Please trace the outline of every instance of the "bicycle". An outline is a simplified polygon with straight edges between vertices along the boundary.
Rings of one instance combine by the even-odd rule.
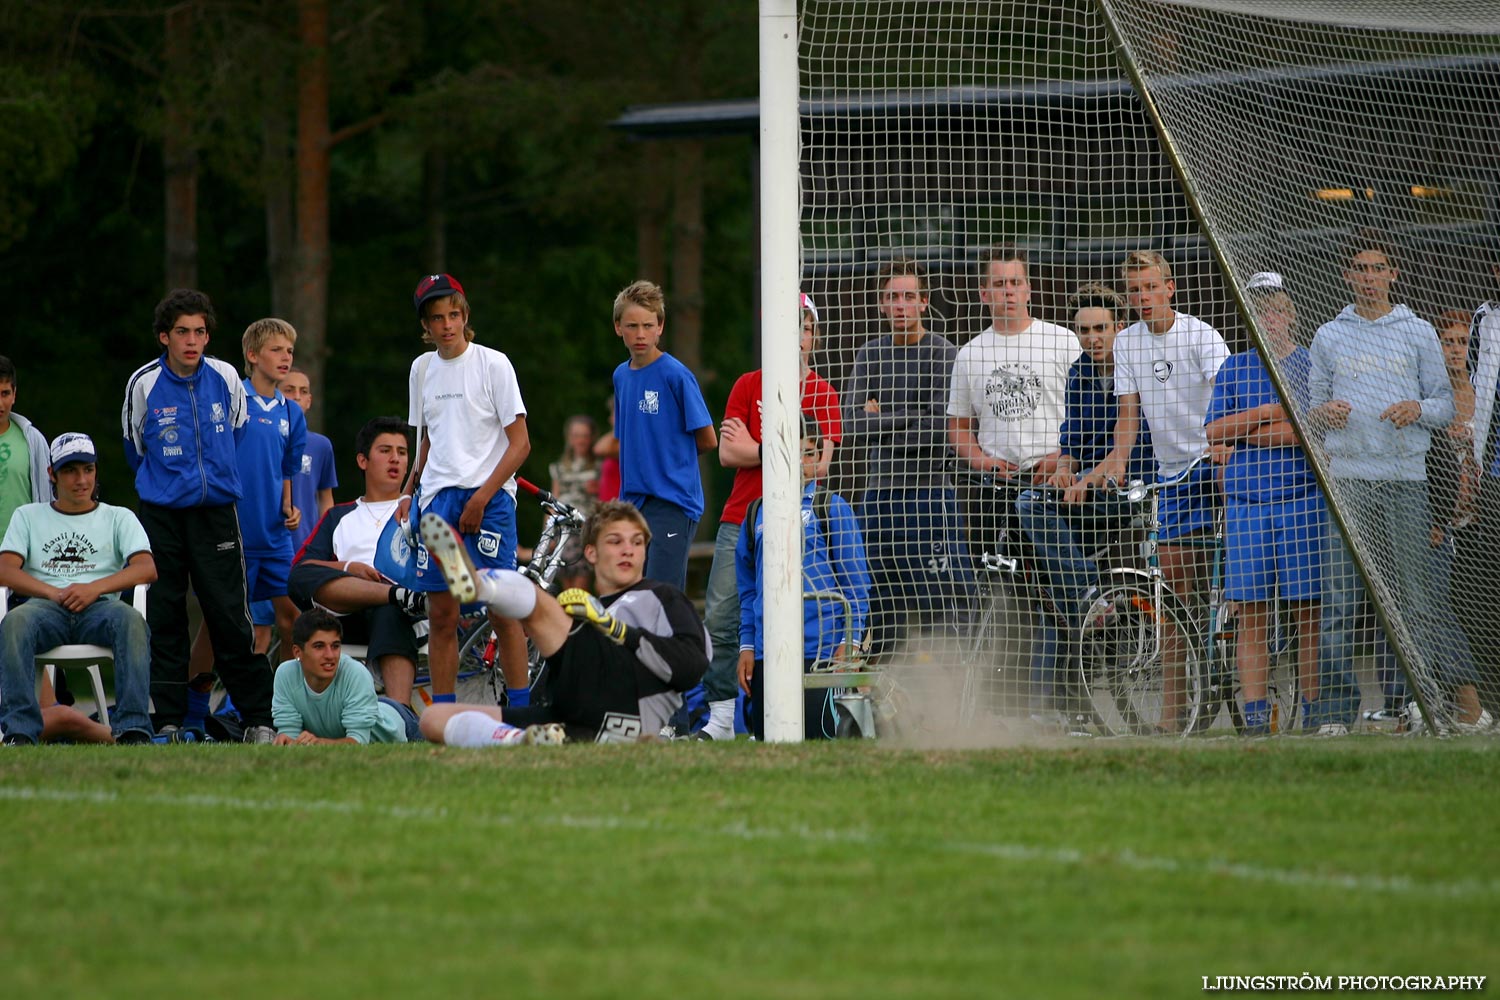
[[[1237,602],[1224,600],[1224,522],[1222,509],[1216,514],[1214,532],[1175,540],[1171,544],[1212,550],[1207,595],[1200,608],[1189,607],[1167,584],[1160,560],[1160,492],[1184,482],[1208,456],[1194,460],[1180,475],[1154,483],[1133,482],[1114,491],[1143,510],[1144,537],[1139,549],[1146,568],[1114,567],[1101,574],[1104,579],[1092,614],[1078,631],[1079,673],[1089,698],[1108,730],[1120,734],[1175,732],[1186,737],[1211,731],[1225,713],[1232,732],[1244,731],[1236,653]],[[1298,692],[1295,659],[1277,601],[1272,613],[1272,655],[1267,697],[1272,703],[1273,731],[1287,731],[1295,726]],[[1164,714],[1168,647],[1175,640],[1181,648],[1182,711],[1175,721]]]
[[[587,517],[578,509],[518,475],[515,479],[520,490],[534,497],[545,513],[543,528],[529,561],[519,570],[545,591],[549,591],[566,562],[569,544],[581,535]],[[498,665],[497,641],[487,614],[482,613],[460,623],[459,682],[472,689],[477,683],[494,704],[500,704],[505,686],[503,674]],[[534,687],[545,668],[545,660],[528,637],[527,646],[528,677]]]
[[[1061,711],[1063,725],[1073,733],[1108,732],[1102,713],[1090,703],[1082,681],[1068,620],[1044,580],[1040,561],[1013,512],[1022,493],[1033,492],[1037,503],[1060,504],[1062,490],[971,473],[967,476],[972,486],[997,492],[1004,515],[1001,528],[973,563],[982,608],[970,630],[963,656],[965,666],[959,702],[959,724],[971,726],[983,702],[990,701],[983,688],[994,673],[1026,672],[1003,689],[1029,692],[1038,679],[1032,675],[1036,621],[1041,620],[1043,656],[1052,659],[1051,700],[1056,709],[1033,711],[1029,697],[1023,702],[1000,705],[1003,716],[1030,715],[1034,721],[1052,723],[1050,716]],[[1109,553],[1114,543],[1105,541],[1092,547],[1085,557],[1098,564]],[[1017,651],[1030,650],[1031,656],[1021,663]],[[1025,639],[1028,624],[1032,627],[1032,642]]]

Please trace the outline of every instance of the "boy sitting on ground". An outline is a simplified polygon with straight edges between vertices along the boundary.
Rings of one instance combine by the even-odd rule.
[[[656,734],[682,703],[682,694],[700,682],[709,662],[709,643],[705,628],[688,599],[676,587],[641,577],[651,532],[642,514],[630,503],[613,501],[600,505],[584,527],[584,556],[593,568],[599,597],[575,588],[553,598],[516,570],[475,569],[460,536],[439,515],[424,514],[421,523],[424,544],[441,568],[452,594],[462,604],[482,599],[492,613],[520,621],[529,639],[546,660],[531,706],[513,708],[462,704],[433,704],[422,713],[421,732],[428,740],[453,746],[480,747],[555,741],[555,723],[564,727],[568,738],[621,743]]]

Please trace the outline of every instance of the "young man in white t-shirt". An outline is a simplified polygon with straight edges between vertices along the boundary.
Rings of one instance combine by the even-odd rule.
[[[1140,320],[1120,333],[1115,342],[1115,393],[1120,403],[1112,451],[1083,481],[1090,488],[1110,481],[1123,483],[1143,415],[1150,428],[1158,477],[1166,481],[1183,474],[1198,457],[1211,452],[1215,462],[1227,461],[1229,450],[1221,446],[1211,450],[1204,427],[1216,375],[1230,353],[1219,331],[1201,320],[1171,308],[1175,287],[1170,265],[1159,252],[1138,250],[1127,254],[1121,267],[1127,298]],[[1213,528],[1219,493],[1213,464],[1203,463],[1177,485],[1160,493],[1160,564],[1169,587],[1190,607],[1202,583],[1210,549],[1172,542]],[[1185,699],[1183,676],[1187,637],[1169,635],[1165,656],[1162,729],[1178,731]]]
[[[989,309],[993,324],[959,350],[953,371],[948,408],[949,439],[959,457],[975,470],[1007,479],[1043,481],[1055,470],[1059,456],[1059,431],[1065,415],[1065,397],[1068,372],[1081,351],[1077,337],[1064,327],[1034,319],[1028,312],[1032,294],[1025,251],[1007,246],[994,249],[984,262],[979,285],[980,299]]]
[[[410,708],[418,647],[413,621],[425,613],[427,595],[396,586],[374,567],[380,536],[398,504],[409,461],[408,425],[397,417],[376,417],[363,426],[356,436],[356,460],[364,475],[365,493],[353,502],[333,506],[318,522],[312,535],[299,551],[288,578],[288,592],[303,611],[318,606],[344,617],[342,637],[368,646],[369,659],[378,665],[387,696]]]
[[[949,441],[960,459],[974,472],[995,477],[997,488],[971,486],[964,490],[971,545],[984,552],[997,552],[1002,531],[1016,541],[1015,501],[1020,489],[1051,477],[1059,463],[1059,432],[1066,414],[1066,386],[1071,366],[1080,353],[1079,339],[1068,329],[1033,318],[1029,310],[1032,292],[1026,253],[1011,245],[991,249],[980,268],[979,297],[989,309],[992,325],[960,348],[954,365],[947,408]],[[1037,604],[1038,620],[1043,630],[1032,658],[1033,708],[1040,717],[1050,708],[1050,699],[1040,695],[1051,688],[1058,642],[1054,624]]]
[[[514,369],[505,354],[474,342],[469,306],[461,285],[447,273],[423,277],[412,297],[425,337],[436,349],[413,362],[409,385],[409,421],[423,430],[410,480],[419,484],[420,513],[435,513],[457,528],[478,567],[512,570],[516,566],[515,475],[530,451],[525,411]],[[453,702],[458,668],[457,628],[460,610],[439,569],[419,541],[416,556],[418,588],[428,593],[430,632],[428,655],[434,702]],[[509,705],[529,704],[525,636],[515,621],[491,614],[506,684]],[[412,515],[404,498],[396,515],[404,523]]]

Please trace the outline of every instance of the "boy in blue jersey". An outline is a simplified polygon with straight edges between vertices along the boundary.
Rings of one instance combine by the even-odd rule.
[[[804,664],[842,660],[853,646],[861,645],[869,610],[870,576],[858,519],[843,497],[828,492],[816,479],[822,452],[822,435],[815,419],[802,415],[801,459],[804,488],[800,506],[803,531],[803,593],[841,593],[853,615],[846,634],[845,602],[830,598],[804,599]],[[764,740],[763,658],[764,654],[764,591],[763,508],[759,502],[752,504],[736,547],[736,575],[740,604],[738,683],[750,701],[751,728],[756,740]],[[837,730],[830,689],[804,690],[804,737],[809,740],[832,738]]]
[[[643,280],[630,284],[617,295],[613,307],[613,326],[631,355],[614,372],[616,435],[619,441],[622,483],[621,498],[635,505],[652,529],[644,576],[684,589],[690,543],[705,506],[697,455],[717,448],[717,433],[695,377],[685,366],[659,348],[665,317],[664,295],[657,285]]]
[[[1209,442],[1233,448],[1224,470],[1226,553],[1224,598],[1238,604],[1236,659],[1244,708],[1244,735],[1266,735],[1271,727],[1267,685],[1269,667],[1268,628],[1273,598],[1277,593],[1294,618],[1297,643],[1297,667],[1303,719],[1322,725],[1316,707],[1322,585],[1321,563],[1330,521],[1320,490],[1284,404],[1271,381],[1259,349],[1232,355],[1220,369],[1204,424]],[[1293,341],[1296,311],[1279,273],[1261,271],[1250,278],[1245,290],[1282,378],[1293,394],[1293,404],[1301,413],[1307,407],[1310,354]],[[1284,731],[1298,728],[1296,720],[1280,720]]]
[[[244,721],[246,742],[268,743],[275,737],[271,724],[271,672],[263,654],[256,654],[247,603],[242,541],[234,504],[241,496],[236,443],[244,435],[247,418],[245,389],[234,366],[203,354],[216,323],[212,303],[201,291],[178,289],[156,306],[153,327],[163,354],[131,374],[121,415],[127,460],[135,474],[142,521],[158,564],[158,578],[147,595],[147,618],[151,635],[151,697],[157,713],[157,730],[170,738],[180,730],[186,709],[189,653],[187,595],[189,582],[197,595],[213,645],[217,669]]]
[[[1101,582],[1097,564],[1088,556],[1117,534],[1133,514],[1127,502],[1112,492],[1091,493],[1089,484],[1079,475],[1101,463],[1111,449],[1119,407],[1114,392],[1114,341],[1126,324],[1126,302],[1113,288],[1098,284],[1081,286],[1069,301],[1074,331],[1084,349],[1069,369],[1065,393],[1065,415],[1060,428],[1058,466],[1046,481],[1047,488],[1026,489],[1016,502],[1019,523],[1035,550],[1047,589],[1070,630],[1100,622],[1110,608],[1097,602]],[[1048,664],[1033,661],[1031,710],[1048,715],[1062,706],[1055,705],[1055,671],[1037,675],[1037,667]],[[1144,422],[1125,472],[1129,480],[1148,480],[1153,473],[1150,433]]]
[[[292,532],[293,555],[300,550],[312,533],[317,523],[334,505],[333,491],[338,487],[335,458],[330,438],[308,427],[301,468],[292,481],[292,502],[300,514],[298,526]],[[309,376],[294,364],[278,388],[285,397],[299,405],[305,417],[314,402]]]
[[[270,643],[270,625],[274,622],[285,646],[289,642],[291,626],[297,615],[297,608],[287,595],[287,578],[293,555],[292,534],[304,519],[292,499],[292,478],[300,473],[306,438],[306,425],[302,408],[285,397],[278,388],[290,371],[297,331],[284,320],[269,318],[250,323],[242,337],[247,377],[242,381],[246,392],[248,416],[246,432],[237,449],[243,495],[237,506],[245,549],[247,590],[252,606],[257,651],[266,651]]]

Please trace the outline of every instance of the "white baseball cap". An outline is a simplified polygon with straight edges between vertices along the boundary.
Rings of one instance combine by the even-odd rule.
[[[1264,271],[1253,273],[1246,285],[1246,291],[1261,291],[1265,292],[1282,291],[1287,291],[1285,281],[1280,273],[1269,271]]]
[[[97,462],[97,453],[93,442],[87,435],[75,432],[62,434],[52,442],[50,449],[51,468],[56,471],[68,464],[80,462],[93,464]]]

